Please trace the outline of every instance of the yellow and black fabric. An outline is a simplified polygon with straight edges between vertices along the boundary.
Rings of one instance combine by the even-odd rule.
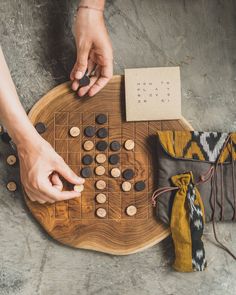
[[[205,257],[205,251],[202,238],[204,227],[204,207],[198,190],[194,186],[192,173],[187,173],[174,176],[171,179],[173,183],[178,189],[175,194],[171,217],[171,222],[170,226],[175,249],[175,261],[173,266],[177,270],[182,272],[203,271],[206,267],[207,263]]]
[[[201,161],[212,163],[215,163],[219,156],[222,151],[222,149],[227,138],[230,134],[231,140],[224,149],[223,153],[221,155],[220,163],[230,163],[232,155],[234,160],[236,159],[236,133],[207,132],[191,131],[157,131],[159,141],[167,153],[173,157],[177,159],[181,159]]]

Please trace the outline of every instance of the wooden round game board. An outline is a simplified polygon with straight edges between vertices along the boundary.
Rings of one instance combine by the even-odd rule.
[[[80,198],[51,204],[40,204],[36,202],[32,202],[25,196],[26,203],[33,215],[48,233],[52,237],[62,243],[73,247],[89,249],[120,255],[133,253],[149,247],[159,242],[169,235],[169,229],[165,227],[156,220],[155,213],[151,203],[151,195],[156,186],[155,182],[157,173],[155,140],[156,131],[165,129],[178,130],[188,130],[192,128],[185,120],[141,122],[125,122],[125,112],[124,81],[123,76],[114,76],[108,85],[96,96],[91,98],[79,98],[70,88],[70,83],[65,83],[53,89],[35,104],[28,116],[34,125],[39,122],[43,122],[46,126],[46,130],[42,135],[64,159],[78,175],[84,166],[81,161],[83,156],[89,154],[94,159],[99,152],[96,148],[96,144],[100,139],[95,135],[88,139],[84,134],[84,130],[88,125],[98,129],[104,126],[108,131],[108,138],[101,139],[108,143],[108,147],[103,153],[108,159],[102,164],[96,164],[95,159],[89,166],[92,171],[99,165],[105,167],[105,174],[100,176],[94,174],[85,180],[85,188]],[[130,180],[131,190],[126,192],[122,191],[123,178],[122,173],[126,169],[133,169],[134,177]],[[114,153],[109,147],[111,141],[120,141],[121,149]],[[106,114],[108,121],[101,125],[96,122],[97,114]],[[86,140],[92,141],[95,147],[89,151],[85,151],[82,146]],[[137,181],[145,181],[145,188],[141,191],[135,191],[134,186]],[[73,138],[70,134],[71,127],[79,127],[81,132],[79,136]],[[115,165],[110,164],[108,158],[114,154],[118,154],[120,161]],[[106,188],[101,191],[97,190],[95,183],[99,180],[105,180]],[[96,195],[102,192],[106,197],[105,203],[99,204],[96,200]],[[121,170],[121,175],[117,177],[111,177],[110,170],[115,167]],[[124,147],[126,140],[134,141],[134,150],[128,150]],[[99,208],[104,208],[98,211],[102,217],[98,217],[96,213]],[[72,131],[78,134],[76,129]]]

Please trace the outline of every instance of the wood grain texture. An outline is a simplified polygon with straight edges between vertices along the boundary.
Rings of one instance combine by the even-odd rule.
[[[88,152],[83,150],[83,142],[88,139],[83,134],[84,128],[89,125],[99,128],[95,121],[96,114],[102,113],[108,115],[108,122],[100,126],[108,128],[109,136],[105,140],[109,143],[114,140],[119,141],[122,145],[120,152],[113,152],[108,148],[104,153],[108,157],[115,153],[119,154],[120,162],[118,166],[122,171],[128,168],[134,169],[135,173],[134,179],[130,180],[132,187],[136,181],[144,180],[146,184],[145,191],[137,192],[133,189],[129,192],[121,192],[122,176],[113,179],[108,172],[114,167],[107,160],[103,165],[106,169],[106,173],[100,177],[96,175],[86,180],[85,187],[82,197],[67,201],[59,202],[55,204],[41,204],[33,202],[25,195],[26,203],[33,215],[43,227],[53,238],[62,243],[73,247],[89,249],[119,255],[130,254],[147,248],[159,242],[169,235],[169,229],[165,227],[156,220],[155,213],[151,203],[151,195],[156,186],[157,169],[156,162],[156,131],[164,129],[190,130],[191,126],[183,120],[179,121],[125,122],[124,80],[122,76],[114,76],[108,85],[98,94],[92,98],[78,98],[70,88],[70,83],[65,83],[55,88],[38,101],[29,113],[29,117],[33,124],[43,122],[47,127],[47,131],[42,135],[55,149],[78,175],[82,166],[81,159],[84,154],[90,154],[94,159],[99,152],[95,148]],[[80,127],[81,133],[76,139],[69,136],[69,129],[74,126]],[[129,139],[134,140],[135,146],[133,151],[128,151],[123,147],[124,142]],[[103,204],[98,204],[95,199],[99,192],[106,193],[107,201]],[[108,186],[102,191],[97,191],[95,185],[96,180],[104,180]],[[133,216],[127,216],[126,208],[133,205],[137,208],[137,213]],[[96,216],[97,208],[104,208],[108,214],[102,219]],[[95,137],[89,139],[96,143],[99,139]],[[94,169],[97,165],[95,161],[90,166]]]

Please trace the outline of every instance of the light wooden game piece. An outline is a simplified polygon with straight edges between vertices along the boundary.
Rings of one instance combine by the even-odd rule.
[[[7,164],[11,166],[12,166],[16,163],[17,159],[15,155],[9,155],[7,158]]]
[[[97,166],[95,169],[95,174],[99,176],[101,176],[105,174],[105,168],[102,166]]]
[[[72,137],[78,137],[80,134],[80,129],[77,127],[73,127],[69,129],[71,130],[69,132]]]
[[[97,154],[96,157],[96,162],[100,164],[105,163],[107,158],[105,154]]]
[[[134,216],[137,212],[137,208],[133,205],[131,205],[127,207],[126,210],[126,214],[129,216]]]
[[[15,182],[12,181],[7,184],[7,189],[12,192],[15,192],[17,188],[17,186]]]
[[[110,172],[112,177],[116,178],[120,176],[121,174],[121,172],[119,168],[112,168]]]
[[[96,202],[100,204],[104,204],[106,202],[107,198],[105,194],[101,193],[100,193],[96,195]]]
[[[88,140],[84,142],[83,147],[86,151],[89,151],[93,149],[94,147],[94,143],[92,141]]]
[[[96,215],[101,218],[105,218],[107,214],[106,210],[103,208],[98,208],[96,211]]]
[[[80,185],[74,185],[74,191],[77,192],[81,193],[84,189],[84,185],[82,184]]]
[[[100,165],[101,166],[97,166],[95,169],[95,174],[100,176],[105,174],[105,167],[104,167]]]
[[[125,141],[125,149],[129,151],[129,150],[133,150],[135,145],[134,141],[130,139],[129,139]]]
[[[96,187],[98,190],[102,190],[106,188],[106,182],[103,180],[98,180],[96,183]]]
[[[132,187],[131,183],[127,181],[126,181],[122,183],[122,190],[126,192],[130,191]]]

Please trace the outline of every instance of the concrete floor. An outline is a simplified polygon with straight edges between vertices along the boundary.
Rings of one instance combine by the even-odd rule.
[[[210,224],[206,228],[205,239],[209,268],[203,273],[182,274],[173,271],[170,266],[173,259],[173,248],[169,239],[141,253],[125,257],[116,257],[88,251],[76,250],[60,245],[50,239],[40,228],[27,212],[20,192],[13,194],[6,191],[5,184],[10,179],[18,179],[17,169],[7,167],[5,163],[6,155],[10,153],[10,149],[0,142],[0,294],[48,295],[53,294],[103,294],[141,294],[211,294],[215,295],[236,294],[236,263],[226,253],[215,246]],[[182,81],[183,113],[196,130],[222,130],[229,131],[236,130],[235,96],[236,92],[236,16],[236,2],[232,0],[187,0],[155,0],[138,0],[114,1],[108,0],[105,15],[113,44],[115,57],[114,63],[115,73],[121,74],[125,68],[139,67],[180,65]],[[67,80],[75,57],[75,49],[71,29],[77,1],[51,0],[0,0],[0,33],[1,43],[23,104],[28,111],[38,99],[56,85]],[[236,224],[221,224],[217,226],[221,238],[236,253]]]

